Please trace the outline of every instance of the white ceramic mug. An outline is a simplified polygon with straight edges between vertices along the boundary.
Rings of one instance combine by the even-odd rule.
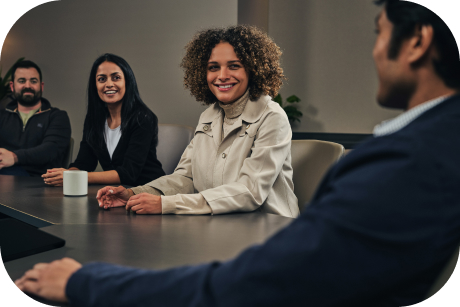
[[[73,170],[63,171],[63,194],[66,196],[84,196],[88,194],[88,175],[87,171]]]

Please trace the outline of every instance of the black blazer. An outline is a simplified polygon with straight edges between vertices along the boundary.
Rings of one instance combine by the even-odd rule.
[[[120,178],[121,184],[133,186],[143,185],[166,174],[157,158],[156,151],[156,146],[158,142],[158,122],[157,118],[153,113],[154,122],[150,122],[146,120],[140,123],[133,121],[122,134],[118,144],[114,151],[111,159],[105,142],[99,147],[93,147],[87,141],[88,125],[85,120],[83,135],[78,155],[75,161],[69,167],[75,167],[81,170],[92,171],[96,169],[98,160],[104,171],[116,170]]]

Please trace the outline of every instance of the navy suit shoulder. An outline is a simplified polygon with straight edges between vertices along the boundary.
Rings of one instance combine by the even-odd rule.
[[[412,163],[413,173],[408,173],[404,175],[413,177],[416,183],[424,179],[418,177],[416,172],[427,174],[438,174],[438,176],[450,176],[452,180],[460,174],[460,165],[457,153],[460,149],[460,135],[457,131],[460,127],[460,96],[456,96],[426,112],[402,129],[389,135],[378,137],[372,137],[358,146],[350,153],[341,159],[334,168],[329,171],[313,198],[313,202],[317,202],[317,198],[326,195],[325,191],[328,187],[327,182],[335,183],[342,173],[349,175],[353,172],[359,170],[359,165],[366,165],[371,170],[382,166],[391,167],[397,167],[396,160]],[[441,186],[446,191],[454,191],[453,186],[448,184],[444,179]],[[429,180],[431,184],[440,183],[434,176],[427,176],[425,179]]]
[[[67,285],[66,292],[71,302],[81,306],[118,306],[128,302],[132,305],[147,305],[150,301],[162,306],[379,306],[406,306],[422,301],[442,268],[460,244],[460,190],[456,185],[460,182],[459,157],[460,142],[457,133],[460,129],[460,98],[454,97],[428,111],[399,131],[387,136],[372,138],[354,150],[333,167],[321,184],[311,204],[300,217],[265,243],[248,249],[236,258],[224,263],[212,263],[197,267],[179,268],[161,271],[142,271],[102,264],[86,265],[72,276]]]

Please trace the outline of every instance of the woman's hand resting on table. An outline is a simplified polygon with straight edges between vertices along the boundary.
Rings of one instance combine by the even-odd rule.
[[[44,183],[48,185],[55,186],[63,186],[63,172],[68,170],[67,169],[61,168],[54,168],[52,169],[48,169],[46,173],[41,176],[44,180]]]
[[[122,186],[116,187],[107,186],[99,190],[96,197],[100,207],[106,209],[114,207],[118,207],[125,206],[126,210],[130,210],[138,214],[161,214],[162,212],[161,197],[159,196],[147,193],[141,193],[135,196],[131,189],[127,189]]]
[[[99,207],[103,207],[105,209],[116,207],[126,206],[127,203],[131,196],[135,195],[132,190],[124,188],[123,186],[115,187],[107,186],[97,191],[96,198],[99,204]]]

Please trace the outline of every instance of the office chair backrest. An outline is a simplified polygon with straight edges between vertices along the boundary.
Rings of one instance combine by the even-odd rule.
[[[6,95],[3,99],[0,100],[0,110],[5,109],[8,104],[12,101],[14,100],[14,98],[12,94],[8,94],[10,95]]]
[[[293,172],[294,192],[298,199],[298,203],[300,211],[303,211],[307,204],[311,199],[325,173],[344,153],[344,147],[337,143],[315,140],[293,140],[291,143],[291,152]]]
[[[73,150],[74,144],[74,140],[71,136],[70,140],[69,145],[65,153],[63,163],[63,167],[67,169],[72,161]]]
[[[187,126],[170,124],[158,124],[158,135],[157,158],[161,163],[166,174],[170,174],[173,173],[185,149],[193,138],[195,129]]]

